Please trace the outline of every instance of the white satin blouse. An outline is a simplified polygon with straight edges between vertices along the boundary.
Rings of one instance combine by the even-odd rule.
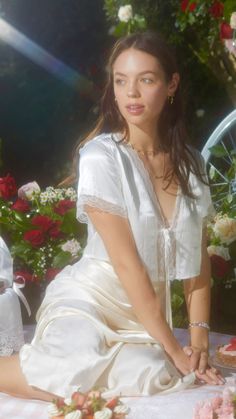
[[[101,260],[110,261],[102,240],[87,216],[84,208],[86,204],[107,212],[128,218],[139,254],[148,271],[152,281],[186,279],[196,276],[200,273],[202,230],[204,220],[213,213],[213,209],[209,187],[198,180],[196,176],[191,173],[189,181],[193,192],[197,198],[193,199],[184,195],[179,190],[172,220],[168,223],[164,218],[148,173],[138,154],[130,145],[118,142],[121,138],[120,134],[101,134],[85,144],[80,151],[77,211],[77,217],[79,221],[88,224],[88,235],[87,244],[84,251],[84,256]]]

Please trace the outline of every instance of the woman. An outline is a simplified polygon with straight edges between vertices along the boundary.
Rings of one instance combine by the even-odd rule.
[[[82,391],[87,391],[95,385],[105,387],[104,396],[154,394],[160,391],[171,391],[189,385],[197,378],[204,382],[220,384],[222,380],[217,371],[208,365],[208,331],[210,288],[210,270],[206,247],[204,224],[212,209],[210,196],[202,161],[198,153],[186,145],[180,105],[179,76],[172,53],[163,40],[153,33],[131,35],[118,41],[110,56],[108,80],[102,101],[100,118],[94,131],[80,146],[77,214],[80,221],[88,223],[88,241],[82,259],[72,266],[66,267],[48,287],[46,295],[38,314],[38,323],[35,336],[31,344],[23,347],[18,357],[1,360],[0,390],[21,396],[50,400],[55,395],[64,397],[80,385]],[[172,333],[170,306],[170,280],[183,278],[190,323],[190,346],[183,350]],[[4,371],[8,372],[8,381],[4,378]]]

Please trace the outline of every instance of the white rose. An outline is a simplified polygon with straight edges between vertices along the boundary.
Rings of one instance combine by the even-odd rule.
[[[80,243],[75,239],[71,239],[73,240],[69,240],[62,245],[61,248],[63,251],[67,251],[67,252],[71,253],[72,256],[77,256],[79,251],[81,250],[81,248]]]
[[[113,409],[114,413],[119,414],[128,414],[130,410],[131,409],[127,406],[123,404],[117,404],[119,405],[115,406],[114,411]]]
[[[34,194],[39,194],[41,190],[37,182],[33,181],[34,182],[30,182],[22,186],[18,189],[18,197],[22,199],[31,200]]]
[[[65,398],[64,401],[65,404],[69,406],[71,405],[72,401],[72,399],[70,398]]]
[[[224,244],[229,244],[235,240],[236,240],[236,219],[230,218],[226,216],[222,217],[220,217],[216,219],[215,225],[213,226],[213,230],[216,236],[220,238],[221,242]]]
[[[230,39],[226,39],[224,42],[225,46],[229,52],[235,56],[236,56],[236,42],[234,40]]]
[[[227,261],[230,260],[229,249],[223,246],[219,246],[211,245],[209,246],[208,246],[207,250],[210,257],[214,255],[220,256]]]
[[[107,408],[103,408],[103,409],[94,413],[94,419],[111,419],[113,414],[111,409]]]
[[[73,411],[65,415],[65,419],[81,419],[82,417],[82,412],[79,410],[75,410],[77,411]]]
[[[232,29],[236,30],[236,12],[233,12],[231,15],[230,21],[230,25]]]
[[[127,23],[131,18],[132,20],[133,15],[132,6],[130,5],[120,6],[118,13],[118,17],[121,22],[125,22]]]
[[[48,407],[48,412],[49,418],[51,418],[55,416],[60,416],[60,412],[55,404],[51,403],[50,403]]]

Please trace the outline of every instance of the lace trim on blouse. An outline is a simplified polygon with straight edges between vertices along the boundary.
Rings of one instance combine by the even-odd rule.
[[[87,195],[83,194],[79,198],[77,205],[77,218],[80,222],[84,223],[88,223],[88,218],[84,208],[85,205],[88,205],[92,207],[101,211],[106,212],[126,218],[127,218],[127,211],[123,208],[118,205],[114,204],[111,203],[102,199],[91,195]]]
[[[24,344],[23,330],[17,330],[16,328],[12,328],[12,329],[5,330],[1,332],[0,333],[0,356],[9,356],[14,352],[19,352],[19,351]]]

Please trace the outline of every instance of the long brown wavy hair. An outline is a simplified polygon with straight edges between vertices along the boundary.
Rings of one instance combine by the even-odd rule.
[[[129,138],[129,131],[128,124],[119,111],[115,101],[113,85],[113,65],[118,56],[125,50],[132,48],[148,53],[156,58],[162,67],[167,83],[171,80],[174,73],[178,73],[178,69],[174,52],[172,49],[160,35],[155,32],[143,32],[129,35],[119,39],[113,47],[110,56],[107,67],[107,81],[104,89],[104,93],[101,99],[100,112],[95,128],[79,143],[76,149],[74,163],[74,168],[78,166],[79,150],[84,144],[96,136],[102,133],[109,133],[120,132],[124,134],[121,143]],[[177,179],[184,194],[190,197],[195,198],[189,186],[189,178],[190,172],[194,173],[203,183],[207,183],[198,154],[188,144],[188,138],[183,120],[183,110],[182,99],[179,85],[176,90],[173,103],[167,99],[159,117],[157,128],[161,143],[158,144],[158,148],[169,154],[170,161],[172,169],[168,179],[168,187],[173,178]],[[75,180],[75,174],[68,179]]]

